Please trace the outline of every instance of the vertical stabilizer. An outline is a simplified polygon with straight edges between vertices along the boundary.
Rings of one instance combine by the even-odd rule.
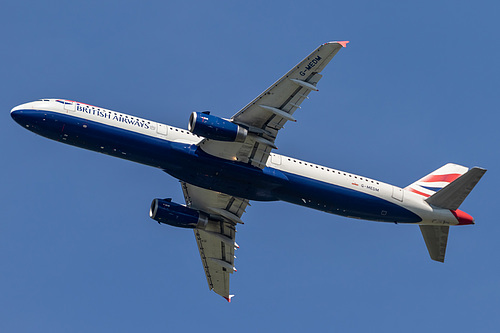
[[[431,196],[461,176],[468,171],[468,168],[466,167],[451,163],[449,163],[422,178],[408,186],[404,189],[416,193],[424,197],[429,197]]]

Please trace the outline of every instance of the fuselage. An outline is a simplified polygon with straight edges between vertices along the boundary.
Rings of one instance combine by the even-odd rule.
[[[197,144],[204,139],[185,130],[168,125],[82,103],[60,99],[46,99],[19,105],[11,111],[12,118],[22,126],[38,134],[57,141],[162,169],[174,177],[197,186],[251,200],[266,201],[280,200],[334,214],[373,221],[442,225],[460,224],[452,211],[431,206],[420,195],[379,181],[293,158],[271,153],[265,168],[261,169],[245,163],[218,158],[204,152]]]

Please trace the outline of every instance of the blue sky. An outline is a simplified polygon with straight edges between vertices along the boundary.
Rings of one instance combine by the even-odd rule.
[[[349,2],[229,1],[204,2],[126,1],[3,1],[0,16],[2,41],[0,146],[4,157],[1,165],[0,280],[0,332],[218,331],[235,330],[246,332],[264,331],[417,332],[496,332],[500,324],[500,270],[498,264],[500,223],[494,214],[499,183],[498,128],[499,52],[498,38],[500,5],[494,1],[353,1]],[[151,199],[168,196],[181,203],[183,199],[179,183],[159,170],[57,143],[25,131],[10,118],[9,110],[16,105],[40,98],[68,98],[185,128],[192,111],[211,110],[213,114],[229,118],[321,43],[333,40],[351,40],[326,68],[317,93],[312,94],[295,115],[299,122],[287,125],[277,140],[278,152],[404,187],[447,162],[488,168],[487,174],[460,208],[476,218],[476,226],[451,228],[445,265],[430,260],[418,227],[351,220],[287,204],[252,202],[238,231],[237,273],[233,275],[231,290],[237,295],[230,304],[208,289],[192,232],[158,224],[147,216]]]

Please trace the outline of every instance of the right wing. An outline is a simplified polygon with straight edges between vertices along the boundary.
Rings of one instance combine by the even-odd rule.
[[[234,122],[269,131],[275,134],[289,120],[295,121],[292,115],[300,106],[311,90],[317,91],[316,85],[323,75],[319,74],[342,47],[345,47],[348,42],[332,42],[326,43],[320,46],[308,56],[267,89],[231,118]]]
[[[232,117],[231,121],[248,129],[250,134],[243,143],[239,142],[224,142],[205,139],[199,145],[205,152],[224,159],[235,160],[250,164],[260,168],[264,168],[272,148],[276,148],[274,143],[278,132],[287,121],[296,121],[293,115],[312,90],[317,91],[316,85],[322,77],[320,73],[342,47],[346,47],[347,41],[343,42],[329,42],[320,46],[278,80]]]
[[[184,182],[181,183],[187,207],[202,211],[210,215],[210,221],[204,230],[194,229],[195,236],[209,288],[230,302],[232,296],[229,291],[230,274],[236,271],[234,264],[234,251],[238,246],[235,241],[236,224],[242,223],[240,219],[248,204],[248,200],[234,197],[226,194],[205,189]]]

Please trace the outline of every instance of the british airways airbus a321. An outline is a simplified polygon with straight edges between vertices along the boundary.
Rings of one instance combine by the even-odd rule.
[[[184,206],[167,199],[153,199],[150,209],[150,217],[158,222],[178,227],[193,229],[209,288],[230,301],[229,276],[236,270],[234,266],[235,231],[250,200],[263,201],[283,201],[343,216],[374,221],[417,224],[420,228],[432,260],[444,262],[449,226],[474,224],[473,218],[458,208],[487,170],[476,167],[470,169],[456,164],[447,164],[403,189],[365,177],[274,153],[277,134],[287,121],[296,122],[294,115],[311,91],[317,91],[317,84],[326,65],[349,42],[329,42],[319,47],[261,94],[229,119],[224,119],[205,112],[191,113],[187,130],[79,102],[62,99],[43,99],[23,104],[12,109],[11,116],[17,123],[33,132],[54,140],[158,168],[180,180],[185,200]]]

